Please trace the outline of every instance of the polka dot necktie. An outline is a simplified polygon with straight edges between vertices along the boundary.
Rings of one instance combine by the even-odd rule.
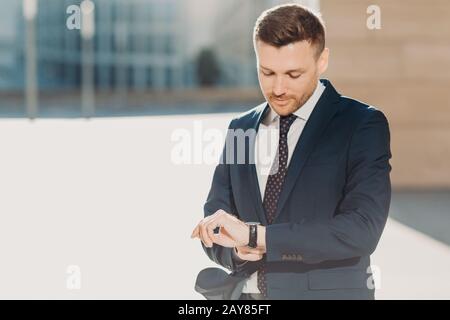
[[[287,135],[290,128],[296,117],[296,116],[292,114],[288,116],[281,116],[280,119],[279,144],[277,154],[272,165],[265,189],[263,202],[263,206],[267,218],[268,224],[272,224],[277,208],[278,201],[286,175],[287,169],[288,150],[287,139]],[[265,270],[265,263],[258,269],[257,280],[258,288],[263,295],[267,296],[267,292]]]

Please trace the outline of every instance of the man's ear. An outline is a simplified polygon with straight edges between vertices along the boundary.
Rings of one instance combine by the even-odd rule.
[[[318,59],[318,69],[319,75],[323,74],[327,69],[328,68],[329,54],[329,48],[324,48]]]

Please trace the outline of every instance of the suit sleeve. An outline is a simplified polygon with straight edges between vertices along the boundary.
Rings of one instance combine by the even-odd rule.
[[[282,254],[296,254],[301,256],[303,263],[317,263],[328,260],[338,260],[369,255],[375,250],[387,220],[391,196],[390,173],[391,167],[388,161],[391,157],[390,146],[390,136],[388,123],[383,113],[377,110],[371,110],[353,134],[348,150],[347,179],[342,200],[335,215],[328,220],[307,220],[302,223],[281,223],[267,226],[266,233],[267,261],[282,261]]]
[[[221,209],[227,212],[238,216],[233,197],[229,168],[230,164],[226,162],[227,156],[227,141],[229,141],[229,137],[230,129],[233,130],[233,120],[228,127],[228,133],[224,148],[222,153],[220,162],[216,167],[214,173],[212,183],[204,208],[204,217],[214,214],[217,210]],[[234,248],[229,248],[218,245],[214,243],[212,248],[207,248],[201,243],[205,252],[212,261],[232,271],[239,271],[246,263],[246,261],[242,261],[234,252]]]

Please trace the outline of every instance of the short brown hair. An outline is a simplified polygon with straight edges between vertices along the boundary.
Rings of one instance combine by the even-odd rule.
[[[325,47],[325,27],[320,15],[313,12],[309,9],[298,4],[284,4],[269,9],[263,12],[256,21],[253,34],[253,39],[256,49],[256,42],[259,40],[276,47],[280,47],[294,42],[306,40],[312,45],[316,47],[316,58],[320,55]]]

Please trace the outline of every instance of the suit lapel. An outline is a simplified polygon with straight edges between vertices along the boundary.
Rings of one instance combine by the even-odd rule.
[[[320,80],[325,84],[326,88],[314,109],[303,130],[298,142],[297,142],[287,173],[277,206],[277,210],[275,216],[274,221],[278,218],[294,186],[297,179],[301,172],[308,157],[318,140],[337,110],[336,102],[338,102],[339,95],[328,80]]]
[[[259,186],[256,168],[254,161],[246,163],[243,167],[244,180],[248,185],[247,189],[250,194],[250,198],[252,199],[258,221],[262,223],[263,225],[267,225],[267,220],[262,204],[261,194]],[[244,129],[252,129],[257,132],[260,124],[266,113],[269,107],[267,103],[263,103],[255,112],[255,116],[250,118],[247,124]],[[246,159],[255,159],[255,150],[256,136],[251,143],[248,144],[248,148],[246,148],[246,152],[249,157]]]

